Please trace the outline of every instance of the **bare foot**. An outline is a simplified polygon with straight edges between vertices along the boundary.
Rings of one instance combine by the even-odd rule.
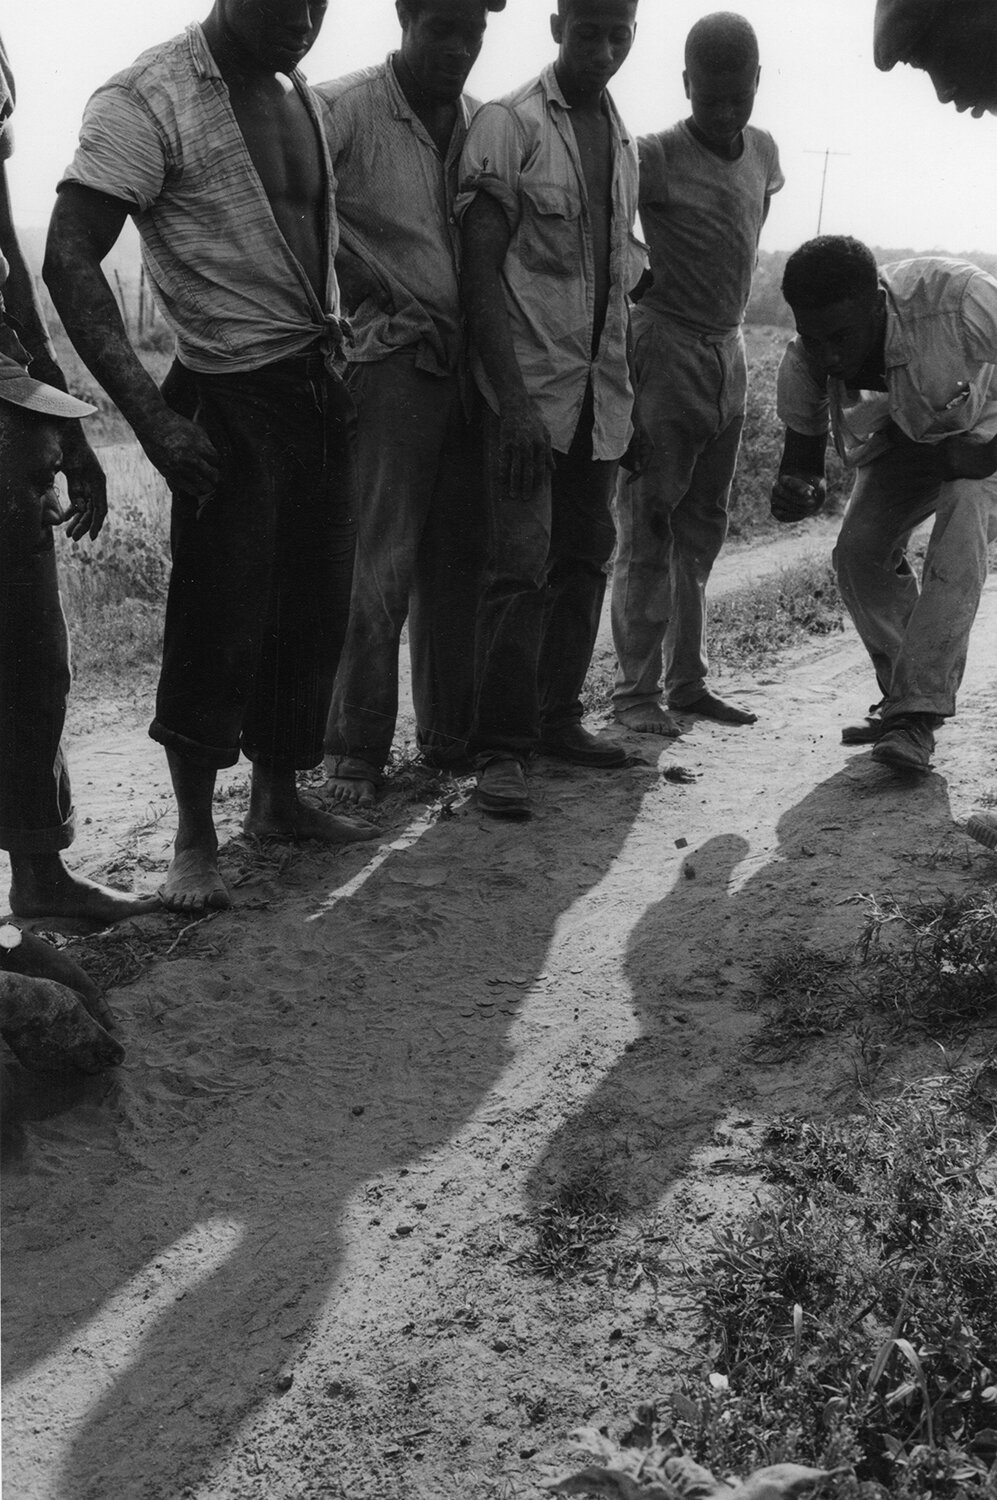
[[[73,1071],[91,1074],[119,1064],[124,1059],[124,1048],[102,1028],[85,1007],[79,995],[55,981],[3,971],[0,975],[0,1032],[23,1066],[34,1071],[55,1073]]]
[[[278,806],[274,802],[267,806],[261,798],[260,806],[251,809],[243,824],[245,832],[257,837],[297,840],[311,839],[334,845],[344,844],[380,838],[381,831],[360,819],[337,815],[323,810],[310,803],[296,797]]]
[[[160,908],[156,895],[136,896],[68,872],[58,857],[28,857],[12,859],[12,880],[9,899],[12,913],[19,918],[30,919],[49,917],[89,921],[104,926]]]
[[[330,776],[321,789],[322,795],[330,800],[363,808],[374,807],[376,799],[376,784],[371,780],[358,778]]]
[[[650,704],[643,706],[634,706],[615,713],[613,718],[623,727],[631,732],[659,735],[665,737],[677,737],[681,732],[681,727],[674,717],[658,704]]]
[[[165,880],[159,891],[159,898],[166,909],[184,914],[228,909],[232,904],[230,895],[219,873],[216,854],[203,848],[191,847],[176,852]]]
[[[709,718],[715,721],[732,725],[748,725],[757,722],[757,715],[749,711],[728,703],[707,690],[691,703],[676,706],[676,712],[687,713]]]

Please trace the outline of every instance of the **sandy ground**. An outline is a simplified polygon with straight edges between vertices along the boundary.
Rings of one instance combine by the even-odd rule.
[[[861,647],[849,632],[788,658],[760,679],[720,684],[759,712],[757,727],[735,731],[696,721],[676,744],[629,743],[647,762],[608,774],[537,762],[535,820],[510,826],[481,816],[463,785],[407,771],[381,811],[382,843],[332,852],[252,847],[238,836],[245,769],[227,777],[225,863],[240,905],[185,932],[157,915],[133,924],[127,942],[160,955],[111,996],[128,1056],[119,1073],[72,1088],[53,1087],[6,1065],[4,1228],[4,1477],[10,1500],[349,1497],[353,1500],[470,1500],[530,1496],[568,1461],[571,1427],[623,1416],[637,1400],[665,1392],[696,1336],[676,1272],[709,1231],[751,1200],[751,1144],[782,1109],[846,1110],[854,1105],[854,1037],[766,1066],[747,1047],[761,1020],[751,1004],[766,964],[805,945],[846,957],[862,928],[861,892],[933,894],[997,880],[997,861],[958,831],[981,792],[997,790],[997,579],[985,594],[958,716],[940,735],[934,774],[906,783],[838,744],[838,727],[875,697]],[[85,710],[72,744],[81,867],[154,884],[167,860],[173,820],[159,753],[144,737],[145,704]],[[613,1182],[627,1209],[594,1270],[554,1282],[531,1266],[534,1215],[563,1184],[599,1170]],[[937,1053],[905,1049],[887,1057],[881,1079],[937,1067]],[[758,560],[731,553],[724,577],[777,562],[793,539]],[[680,764],[696,779],[675,785],[662,773]]]

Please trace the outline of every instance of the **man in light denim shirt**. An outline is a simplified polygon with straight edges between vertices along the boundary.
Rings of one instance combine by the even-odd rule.
[[[824,457],[829,426],[841,458],[858,472],[833,558],[842,596],[873,662],[882,697],[864,723],[844,729],[844,743],[873,743],[873,759],[900,771],[928,771],[937,726],[955,711],[955,698],[965,667],[969,637],[987,574],[989,542],[997,537],[997,281],[971,264],[940,258],[919,258],[878,268],[870,250],[850,237],[828,236],[807,242],[788,259],[782,284],[799,332],[786,351],[779,373],[778,411],[787,428],[783,457],[771,502],[779,521],[796,521],[818,510],[825,500]],[[920,585],[905,555],[911,531],[933,514],[935,518]]]
[[[633,398],[628,369],[628,291],[638,282],[645,258],[632,236],[638,185],[637,150],[605,89],[634,44],[637,0],[561,0],[551,28],[559,49],[556,62],[524,87],[479,111],[470,128],[462,163],[465,298],[475,355],[475,374],[485,399],[486,494],[489,511],[489,560],[477,627],[477,686],[473,737],[480,806],[502,817],[530,815],[524,761],[538,745],[545,753],[583,765],[609,767],[626,764],[625,752],[583,729],[580,695],[596,637],[614,534],[609,507],[620,459],[631,440]]]

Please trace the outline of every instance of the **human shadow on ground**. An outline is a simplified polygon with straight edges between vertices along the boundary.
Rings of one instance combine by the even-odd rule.
[[[323,876],[269,909],[234,911],[210,924],[202,957],[162,963],[113,997],[129,1059],[101,1099],[63,1113],[25,1106],[11,1127],[24,1143],[6,1176],[4,1279],[9,1482],[23,1494],[42,1482],[68,1500],[126,1494],[130,1500],[191,1494],[223,1456],[238,1427],[275,1394],[313,1333],[342,1269],[342,1215],[360,1186],[445,1144],[474,1114],[513,1055],[508,1034],[524,991],[507,980],[539,972],[560,916],[606,875],[640,807],[648,772],[538,774],[538,818],[526,827],[488,820],[474,811],[422,826],[408,843],[318,857]],[[50,1408],[56,1392],[61,1408],[55,1430],[39,1432],[33,1414]],[[370,1253],[393,1253],[389,1222]],[[64,1443],[65,1460],[54,1475],[52,1436]]]
[[[721,833],[687,850],[662,899],[652,900],[630,934],[624,969],[641,1032],[582,1105],[549,1140],[530,1177],[527,1193],[535,1208],[599,1166],[634,1213],[654,1204],[688,1167],[692,1153],[732,1110],[749,1111],[762,1083],[767,1111],[800,1106],[800,1076],[751,1063],[748,1044],[760,1021],[749,1003],[762,969],[806,947],[846,957],[859,937],[862,918],[857,893],[917,885],[909,861],[920,852],[928,858],[952,827],[946,780],[936,773],[913,781],[879,770],[866,755],[821,783],[779,818],[770,847],[756,853],[739,833]],[[922,824],[927,827],[930,848],[915,850],[910,842]],[[916,801],[918,820],[906,816]]]

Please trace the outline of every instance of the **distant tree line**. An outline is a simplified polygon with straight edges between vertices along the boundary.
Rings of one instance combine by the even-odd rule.
[[[789,251],[762,251],[753,278],[751,295],[745,320],[752,324],[786,327],[793,327],[789,310],[781,295],[780,286]],[[919,251],[909,248],[888,248],[873,246],[873,250],[879,264],[930,254],[951,255],[955,258],[970,261],[997,278],[997,255],[980,252]]]

